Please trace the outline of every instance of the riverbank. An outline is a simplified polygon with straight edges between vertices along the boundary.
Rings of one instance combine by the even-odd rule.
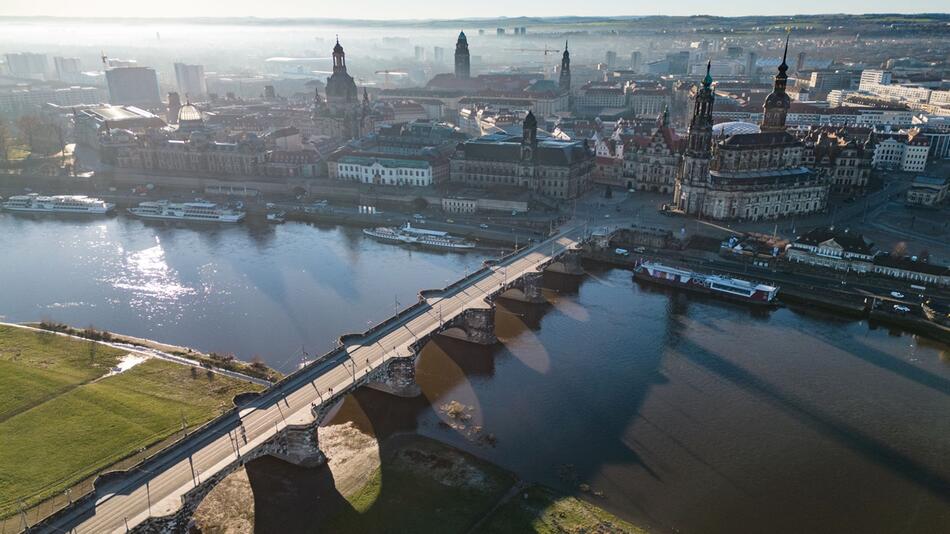
[[[906,302],[892,297],[887,289],[873,288],[861,284],[862,279],[843,280],[836,278],[823,278],[810,273],[799,273],[780,271],[773,269],[751,269],[746,265],[723,261],[716,256],[704,255],[691,255],[685,252],[655,249],[648,252],[619,255],[606,250],[585,250],[584,259],[603,265],[633,270],[639,261],[650,260],[659,261],[704,273],[715,273],[774,285],[780,288],[777,298],[780,303],[794,307],[817,308],[848,318],[869,319],[881,324],[898,328],[928,337],[943,343],[950,344],[950,328],[929,320],[925,315],[919,303]],[[906,305],[911,312],[897,312],[893,305]]]
[[[230,476],[209,494],[196,513],[196,523],[203,531],[232,533],[318,531],[347,533],[376,532],[431,532],[450,533],[489,532],[494,533],[551,532],[641,533],[645,531],[615,517],[593,504],[518,480],[512,473],[444,443],[414,434],[393,435],[379,443],[372,437],[362,433],[351,423],[319,428],[319,439],[329,459],[327,466],[305,472],[281,473],[289,467],[268,459],[257,462]],[[313,504],[297,509],[290,515],[275,512],[269,504],[275,493],[298,491],[303,487],[314,492],[306,498]],[[264,471],[277,472],[285,477],[268,476]]]
[[[123,344],[148,349],[184,359],[182,363],[200,366],[207,369],[223,370],[272,383],[279,381],[283,375],[260,361],[247,362],[240,360],[229,354],[204,353],[185,347],[163,343],[149,339],[125,335],[89,327],[82,329],[76,328],[66,324],[49,321],[42,321],[37,323],[24,323],[25,326],[69,335],[96,341]],[[258,381],[254,381],[262,385],[267,385]]]
[[[6,517],[42,503],[41,507],[26,511],[31,523],[92,489],[91,479],[96,475],[130,457],[144,452],[182,431],[198,426],[233,406],[233,398],[243,393],[260,390],[261,386],[189,367],[129,352],[104,343],[0,324],[0,373],[4,378],[4,394],[0,403],[0,435],[4,436],[0,456],[0,516]],[[46,500],[57,495],[57,503]]]

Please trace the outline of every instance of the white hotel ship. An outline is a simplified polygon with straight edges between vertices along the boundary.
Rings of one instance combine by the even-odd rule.
[[[106,202],[100,199],[79,195],[68,195],[42,196],[35,193],[25,195],[12,196],[2,203],[3,209],[14,212],[51,213],[107,214],[115,208],[114,204]]]
[[[159,201],[149,201],[140,203],[137,207],[129,208],[129,213],[135,216],[148,219],[218,222],[235,223],[242,221],[245,217],[245,212],[219,206],[215,203],[200,201],[177,203],[172,203],[165,200]]]

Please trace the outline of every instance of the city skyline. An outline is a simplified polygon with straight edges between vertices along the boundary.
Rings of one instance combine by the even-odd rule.
[[[895,4],[881,0],[829,3],[816,0],[804,0],[791,6],[786,4],[765,5],[749,0],[742,0],[725,5],[710,6],[707,2],[688,0],[671,5],[632,5],[621,10],[599,4],[586,5],[560,1],[550,2],[530,0],[513,5],[499,0],[489,0],[476,4],[462,3],[439,5],[437,12],[430,3],[417,0],[394,5],[383,0],[364,0],[356,4],[346,3],[322,5],[316,8],[312,3],[299,0],[280,0],[263,4],[246,0],[238,0],[228,4],[227,17],[364,19],[381,20],[482,18],[536,16],[542,12],[546,17],[569,16],[645,16],[658,15],[681,16],[712,14],[719,16],[794,15],[848,13],[946,13],[946,4],[938,0],[916,0]],[[91,4],[77,4],[63,0],[15,0],[0,7],[0,16],[129,17],[185,18],[190,17],[222,17],[221,5],[206,0],[200,1],[171,0],[160,4],[131,5],[117,0],[107,0]]]

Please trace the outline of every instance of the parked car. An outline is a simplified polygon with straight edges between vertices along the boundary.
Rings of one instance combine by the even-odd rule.
[[[646,248],[642,246],[637,246],[639,247],[633,248],[634,252],[638,253],[642,253],[641,254],[646,252]]]
[[[621,248],[616,248],[614,252],[616,255],[625,257],[630,255],[629,251],[625,249]]]
[[[483,229],[487,229],[490,227],[487,224],[483,223],[481,224],[479,224],[479,228]]]
[[[424,219],[424,215],[420,214],[417,213],[413,215],[414,220],[415,219],[420,220]]]
[[[902,305],[894,305],[893,307],[894,311],[901,313],[905,313],[910,312],[910,308],[906,306]]]
[[[903,298],[906,296],[905,295],[899,292],[895,291],[891,291],[890,294],[892,297],[897,298]]]
[[[449,223],[453,223],[455,222],[454,219],[446,219],[446,222]]]

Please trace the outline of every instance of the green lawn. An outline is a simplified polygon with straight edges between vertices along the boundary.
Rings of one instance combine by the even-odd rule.
[[[192,375],[191,368],[163,361],[151,359],[121,374],[95,380],[105,374],[124,353],[101,345],[92,353],[88,342],[0,326],[0,371],[4,384],[0,428],[0,516],[12,514],[17,499],[22,499],[30,506],[97,472],[139,449],[158,442],[179,430],[183,414],[189,427],[204,422],[230,407],[233,395],[259,387],[218,375],[210,379],[203,371]]]
[[[373,477],[363,488],[347,498],[353,509],[345,511],[330,519],[324,531],[337,533],[392,532],[419,533],[425,532],[464,533],[488,511],[515,482],[514,477],[502,469],[445,445],[425,438],[414,437],[410,443],[402,445],[390,453]]]
[[[541,486],[532,486],[497,510],[480,531],[489,534],[499,534],[532,532],[542,534],[554,534],[566,532],[584,532],[644,534],[646,531],[619,519],[602,509],[575,498],[561,495]]]
[[[12,416],[76,387],[106,374],[125,353],[120,350],[86,341],[81,341],[47,332],[39,332],[8,326],[0,325],[0,374],[3,378],[3,393],[0,397],[0,423]]]

